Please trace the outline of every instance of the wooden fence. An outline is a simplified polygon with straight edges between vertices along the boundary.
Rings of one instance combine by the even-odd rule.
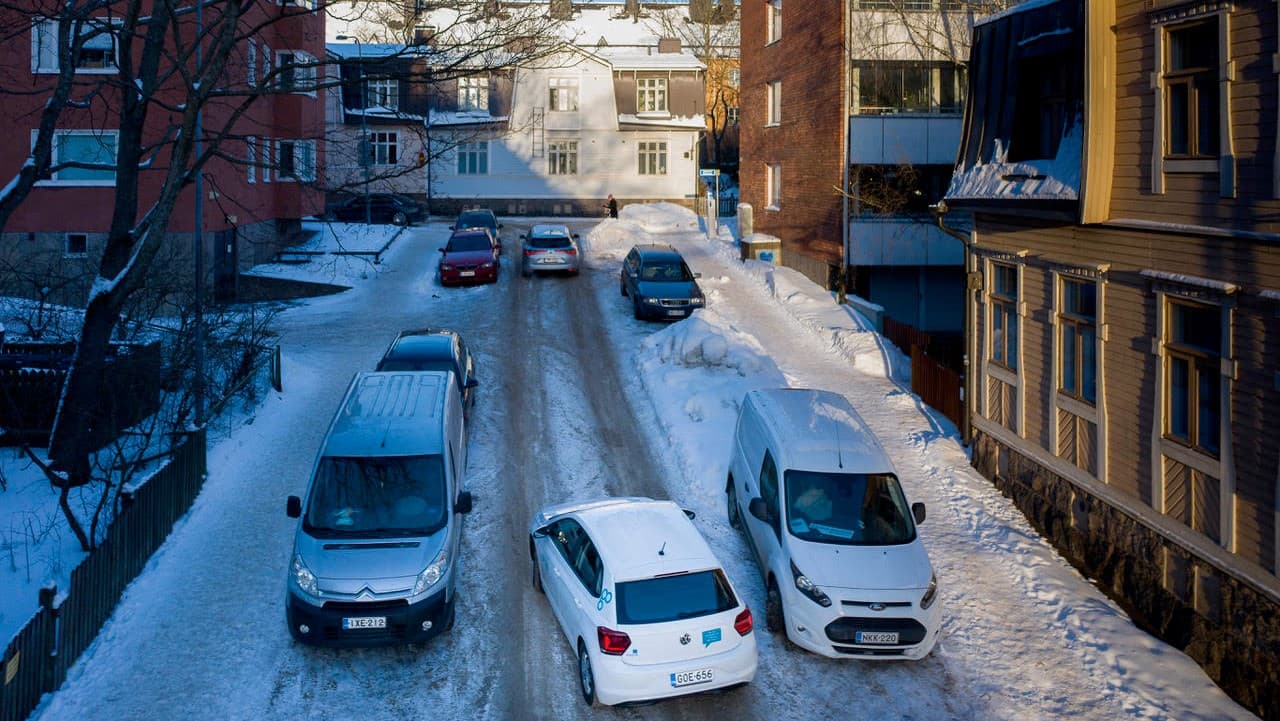
[[[66,593],[60,596],[55,589],[42,589],[40,609],[9,643],[0,659],[0,721],[22,721],[35,708],[43,694],[57,690],[65,679],[67,671],[93,641],[128,586],[167,537],[175,522],[189,509],[202,486],[206,471],[206,433],[202,430],[190,435],[175,451],[166,465],[146,482],[126,503],[108,530],[106,538],[72,573]]]
[[[911,390],[927,404],[940,412],[958,426],[962,427],[964,408],[962,398],[962,376],[931,353],[935,341],[930,335],[886,315],[883,319],[883,335],[911,357]],[[954,355],[953,344],[937,344],[939,354]]]

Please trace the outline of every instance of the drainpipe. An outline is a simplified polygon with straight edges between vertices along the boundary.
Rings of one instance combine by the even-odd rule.
[[[964,369],[961,434],[962,443],[967,446],[971,440],[971,431],[970,414],[973,395],[974,375],[973,370],[976,353],[974,346],[976,339],[973,329],[973,317],[974,305],[972,292],[981,288],[980,278],[976,279],[971,275],[972,235],[947,226],[944,222],[944,218],[949,209],[944,200],[937,203],[929,206],[939,229],[962,243],[964,251],[963,259],[965,275],[964,322],[965,351],[963,362]]]
[[[837,296],[838,303],[844,304],[847,297],[847,283],[849,263],[850,223],[850,172],[848,155],[851,83],[852,66],[851,55],[852,40],[851,35],[851,14],[848,0],[841,2],[844,39],[842,50],[843,54],[843,86],[841,96],[842,117],[841,140],[842,187],[841,240],[841,263]]]

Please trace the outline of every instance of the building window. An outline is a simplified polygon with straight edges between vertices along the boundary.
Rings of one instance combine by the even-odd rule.
[[[398,133],[390,131],[369,132],[368,141],[368,146],[371,154],[370,159],[373,165],[393,166],[397,164],[398,156]]]
[[[1058,317],[1060,332],[1060,377],[1059,392],[1090,404],[1096,404],[1097,359],[1096,355],[1097,323],[1097,285],[1092,281],[1063,277],[1061,287],[1061,307]]]
[[[927,113],[962,113],[967,80],[963,66],[947,63],[880,61],[860,64],[856,69],[858,108],[858,114]]]
[[[314,57],[307,53],[299,51],[279,51],[277,55],[277,63],[279,70],[277,77],[277,87],[283,92],[313,94],[316,87],[316,61]]]
[[[728,69],[727,78],[727,86],[733,88],[738,88],[740,85],[740,68],[736,67]]]
[[[767,38],[766,45],[779,41],[782,35],[782,15],[781,0],[767,0],[767,5],[766,9],[767,17],[766,21],[767,25]]]
[[[640,175],[667,175],[667,142],[642,142],[638,144],[639,150],[639,167],[638,171]]]
[[[462,142],[457,147],[457,171],[459,175],[484,175],[488,173],[488,141]]]
[[[50,165],[51,171],[45,183],[73,185],[111,185],[115,183],[116,175],[115,167],[118,143],[118,131],[66,130],[57,132],[52,142]],[[72,162],[74,166],[58,167]],[[34,130],[31,137],[34,143],[35,134]]]
[[[735,106],[726,107],[726,114],[727,124],[735,126],[739,125],[739,108]]]
[[[256,87],[257,81],[257,45],[251,38],[247,43],[246,58],[246,79],[247,85],[251,88]]]
[[[252,184],[256,183],[257,165],[257,157],[256,138],[249,135],[246,139],[246,164],[247,182]]]
[[[277,146],[277,167],[278,179],[311,182],[315,180],[315,141],[305,140],[280,140]]]
[[[993,362],[1011,370],[1016,370],[1018,361],[1018,341],[1019,329],[1018,306],[1019,302],[1018,273],[1015,266],[992,262],[991,268],[992,278],[990,301],[992,330],[991,335],[990,357]]]
[[[1166,437],[1209,455],[1216,456],[1219,452],[1221,397],[1221,370],[1222,324],[1220,307],[1179,300],[1169,300],[1165,333],[1167,362],[1164,431]]]
[[[663,113],[668,111],[667,86],[667,78],[639,78],[637,85],[637,110],[642,113],[649,112]]]
[[[1169,158],[1217,158],[1219,146],[1219,48],[1217,19],[1169,29],[1165,71],[1166,153]]]
[[[553,141],[548,143],[547,151],[548,157],[548,175],[576,175],[578,171],[578,141]]]
[[[87,234],[81,233],[68,233],[65,240],[64,257],[83,257],[87,255],[87,248],[88,238]]]
[[[93,18],[89,20],[73,23],[72,33],[77,33],[82,42],[79,53],[72,58],[77,72],[113,72],[117,70],[117,48],[116,27],[110,20],[103,18]],[[59,20],[39,18],[32,22],[32,46],[31,69],[33,73],[55,73],[59,72],[58,43]]]
[[[1074,118],[1068,118],[1067,86],[1068,70],[1071,66],[1070,54],[1063,52],[1029,58],[1019,65],[1014,106],[1014,117],[1007,158],[1009,162],[1055,158],[1068,125]]]
[[[773,163],[775,164],[767,164],[766,186],[767,208],[772,209],[779,209],[781,205],[782,191],[782,168],[781,164]]]
[[[551,111],[558,112],[579,111],[579,83],[577,78],[552,78],[548,80],[550,85],[549,98],[549,107]]]
[[[458,110],[463,111],[487,111],[489,106],[488,77],[464,77],[458,79]]]
[[[365,108],[382,108],[388,110],[398,110],[399,104],[399,83],[397,79],[377,79],[365,81]]]
[[[780,124],[781,118],[781,89],[782,85],[781,81],[775,81],[767,84],[767,104],[766,125],[776,125]]]

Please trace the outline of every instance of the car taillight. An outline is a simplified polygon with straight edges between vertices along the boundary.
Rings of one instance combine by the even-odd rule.
[[[629,637],[626,633],[615,631],[603,626],[598,626],[598,639],[601,652],[610,655],[621,655],[630,647],[631,641]]]
[[[572,247],[563,250],[563,253],[570,255],[577,255],[577,249]]]
[[[525,256],[533,256],[543,251],[539,249],[526,248],[524,252]]]
[[[734,627],[737,632],[742,636],[749,634],[753,628],[753,618],[749,607],[744,607],[744,610],[735,618]]]

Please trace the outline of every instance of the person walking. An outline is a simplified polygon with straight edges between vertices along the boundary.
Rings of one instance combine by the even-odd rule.
[[[612,194],[609,193],[605,207],[608,209],[608,217],[613,218],[618,218],[618,205],[617,201]]]

